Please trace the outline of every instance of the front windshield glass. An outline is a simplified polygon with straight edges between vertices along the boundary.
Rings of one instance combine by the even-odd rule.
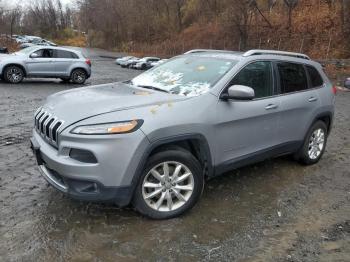
[[[187,96],[195,96],[200,95],[209,91],[217,81],[221,79],[238,61],[213,57],[205,57],[187,56],[185,57],[181,57],[170,60],[136,77],[131,81],[133,85],[138,86],[152,87],[164,90],[170,93]]]
[[[28,47],[21,50],[15,53],[24,54],[29,54],[36,50],[37,48],[37,46],[31,46],[33,47]]]

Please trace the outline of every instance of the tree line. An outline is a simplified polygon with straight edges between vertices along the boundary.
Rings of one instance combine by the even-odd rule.
[[[331,45],[334,56],[350,57],[350,0],[126,0],[76,0],[73,7],[63,6],[60,0],[37,0],[33,5],[22,10],[17,8],[9,12],[0,11],[0,32],[22,32],[56,38],[64,36],[68,31],[74,29],[85,34],[89,46],[136,51],[140,50],[169,49],[164,51],[169,52],[173,49],[186,49],[187,46],[238,49],[244,50],[253,47],[266,46],[272,48],[291,49],[295,48],[322,56]]]

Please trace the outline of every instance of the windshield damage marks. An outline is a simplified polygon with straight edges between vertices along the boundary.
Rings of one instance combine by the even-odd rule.
[[[217,81],[231,69],[235,65],[237,61],[231,61],[219,59],[215,60],[206,58],[189,58],[179,57],[165,64],[144,73],[132,80],[133,85],[146,88],[152,88],[159,91],[165,91],[174,94],[191,97],[203,94],[209,91]]]

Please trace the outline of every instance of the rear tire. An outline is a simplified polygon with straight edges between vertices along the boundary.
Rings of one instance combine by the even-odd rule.
[[[325,150],[327,142],[327,128],[326,124],[322,121],[316,121],[309,130],[304,141],[302,146],[299,150],[294,156],[296,160],[305,165],[312,165],[317,163],[321,158]]]
[[[87,78],[87,73],[82,69],[75,69],[71,74],[71,81],[75,84],[84,84]]]
[[[23,81],[24,77],[24,73],[23,69],[17,66],[9,66],[5,68],[3,76],[4,80],[9,83],[13,84],[17,84]]]
[[[204,185],[203,170],[197,159],[189,152],[185,150],[175,150],[171,149],[165,151],[159,152],[151,156],[146,163],[145,168],[139,180],[134,193],[133,204],[137,211],[150,218],[157,219],[170,219],[181,215],[191,209],[200,198]]]

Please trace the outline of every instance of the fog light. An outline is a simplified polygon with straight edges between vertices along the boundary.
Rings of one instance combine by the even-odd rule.
[[[93,164],[97,163],[97,160],[93,153],[90,152],[90,151],[78,149],[71,149],[69,155],[72,159],[85,163],[89,163]]]

